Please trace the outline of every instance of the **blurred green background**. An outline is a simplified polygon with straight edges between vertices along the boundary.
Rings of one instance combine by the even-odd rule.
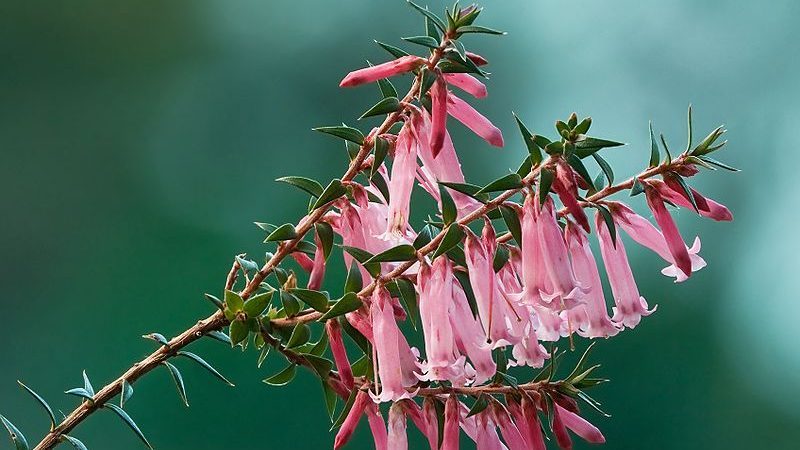
[[[201,293],[220,291],[234,254],[262,255],[266,248],[253,220],[283,223],[303,214],[303,195],[272,181],[280,175],[299,174],[327,180],[341,173],[346,161],[339,143],[310,131],[313,126],[350,122],[377,99],[375,87],[343,91],[336,86],[346,71],[386,57],[370,40],[393,42],[421,32],[421,19],[401,1],[244,1],[0,2],[0,318],[0,361],[0,409],[33,440],[47,430],[43,413],[14,383],[20,378],[66,412],[76,404],[61,391],[79,385],[82,368],[101,386],[154,348],[138,336],[155,330],[172,336],[211,312]],[[685,107],[694,103],[697,135],[725,122],[731,144],[720,158],[745,170],[742,174],[704,173],[693,185],[732,207],[737,220],[729,226],[700,220],[687,211],[678,214],[685,236],[700,233],[709,267],[679,286],[659,274],[660,260],[629,245],[643,294],[660,309],[637,328],[598,346],[595,356],[612,382],[593,392],[614,418],[587,415],[605,431],[610,449],[795,449],[800,435],[800,354],[795,347],[800,305],[790,281],[798,261],[797,202],[788,185],[800,160],[792,138],[800,116],[800,92],[797,38],[800,3],[789,0],[754,2],[714,0],[648,1],[489,1],[481,23],[509,31],[507,37],[469,37],[466,44],[491,60],[490,98],[475,104],[506,132],[506,148],[498,152],[459,128],[454,135],[468,177],[483,183],[517,164],[522,148],[509,111],[514,110],[536,131],[552,135],[552,122],[573,112],[593,116],[595,134],[632,144],[606,152],[622,177],[646,165],[649,118],[678,148],[685,140]],[[270,388],[259,381],[281,367],[276,357],[256,371],[253,354],[241,355],[214,341],[192,346],[238,384],[229,389],[187,361],[178,363],[187,379],[191,408],[181,406],[166,369],[138,381],[128,410],[159,449],[243,449],[328,448],[332,441],[316,382],[303,372],[289,388]],[[142,444],[116,418],[101,412],[74,432],[91,448],[140,449]],[[370,448],[368,432],[361,428],[350,448]],[[336,269],[329,280],[336,291],[342,271]]]

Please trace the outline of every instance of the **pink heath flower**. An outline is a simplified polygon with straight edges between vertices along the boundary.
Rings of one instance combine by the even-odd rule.
[[[576,277],[582,281],[588,288],[585,305],[580,305],[575,308],[584,311],[585,322],[578,324],[579,328],[578,332],[583,336],[593,338],[614,336],[620,331],[612,321],[608,314],[603,288],[596,261],[590,247],[586,233],[572,222],[568,222],[566,230],[568,247]]]
[[[628,261],[627,256],[622,240],[617,237],[616,246],[611,238],[610,233],[600,214],[596,213],[596,227],[600,244],[601,253],[612,290],[616,306],[613,310],[614,314],[612,319],[615,323],[623,325],[629,328],[634,328],[640,321],[642,316],[650,315],[655,309],[649,310],[645,299],[640,295]]]
[[[461,414],[460,415],[461,406],[459,401],[457,395],[450,395],[445,404],[443,437],[442,440],[441,450],[459,450],[459,445]]]
[[[326,320],[325,327],[328,338],[339,378],[348,390],[352,390],[354,385],[354,380],[351,367],[342,338],[341,327],[337,320]]]
[[[546,446],[544,436],[539,421],[537,409],[533,401],[526,394],[522,396],[521,403],[515,408],[510,408],[516,424],[525,437],[530,449],[531,450],[546,450]],[[511,405],[516,405],[513,401]]]
[[[615,223],[621,228],[635,241],[641,245],[648,248],[672,265],[662,269],[662,274],[676,278],[676,282],[684,281],[689,278],[675,266],[673,257],[661,232],[645,218],[637,214],[624,204],[617,202],[606,202],[614,218]],[[691,269],[694,273],[706,266],[705,260],[698,254],[701,246],[699,238],[696,237],[693,246],[687,250],[691,260]]]
[[[534,205],[535,197],[529,194],[525,199],[523,206],[523,211],[521,223],[521,233],[522,237],[521,250],[521,269],[520,274],[524,288],[521,300],[526,305],[543,305],[541,293],[549,291],[546,268],[541,249],[541,244],[539,236],[538,213],[538,205]]]
[[[556,167],[556,176],[553,185],[553,189],[569,212],[580,226],[588,233],[590,230],[588,219],[582,207],[578,202],[578,191],[574,171],[564,160],[559,158]]]
[[[412,71],[418,68],[426,61],[418,56],[408,55],[391,61],[374,66],[361,69],[351,72],[340,82],[340,87],[352,87],[371,82]]]
[[[486,60],[483,56],[467,51],[466,54],[467,58],[469,59],[478,66],[488,65],[488,60]]]
[[[380,393],[376,392],[372,397],[376,402],[395,401],[414,396],[405,389],[411,385],[404,382],[403,369],[402,361],[406,358],[400,353],[411,352],[406,342],[396,323],[389,293],[384,287],[376,288],[372,296],[370,311],[373,333],[372,332],[373,349],[378,367],[377,373],[380,380]]]
[[[561,423],[566,428],[570,430],[588,443],[597,444],[605,443],[605,438],[600,430],[592,424],[577,414],[554,403],[555,416]]]
[[[356,395],[354,403],[342,424],[335,437],[334,444],[334,450],[338,450],[349,442],[350,439],[358,424],[360,418],[365,411],[367,405],[371,403],[368,395],[366,391],[359,391]]]
[[[477,450],[505,450],[507,449],[501,441],[496,429],[496,425],[492,419],[490,409],[488,408],[475,416],[477,426],[476,435],[473,439],[475,440]]]
[[[388,424],[387,449],[390,450],[407,450],[408,448],[406,416],[402,406],[398,403],[394,403],[389,409]]]
[[[478,319],[474,317],[470,308],[467,297],[460,284],[454,283],[453,288],[452,304],[450,308],[449,318],[454,334],[455,342],[459,352],[467,356],[475,372],[472,383],[476,385],[482,384],[494,376],[496,372],[496,364],[492,356],[492,347],[487,341],[487,337]]]
[[[464,73],[449,73],[444,74],[444,78],[448,85],[454,86],[470,94],[476,98],[485,98],[488,94],[486,86],[480,81],[471,75]]]
[[[307,285],[307,289],[315,290],[319,290],[322,285],[322,282],[325,274],[326,264],[323,248],[320,238],[316,233],[315,236],[315,241],[316,249],[312,268]]]
[[[365,408],[365,413],[367,417],[370,430],[372,434],[376,450],[388,450],[388,436],[387,429],[385,425],[380,411],[378,407],[375,403],[368,402]]]
[[[390,181],[388,186],[390,197],[388,213],[388,221],[386,233],[388,239],[391,235],[404,236],[407,230],[411,194],[417,169],[417,146],[412,134],[412,123],[408,120],[401,130],[396,143]]]
[[[647,203],[654,215],[655,219],[661,230],[673,259],[676,266],[679,269],[688,277],[692,272],[691,267],[692,265],[687,248],[681,235],[669,211],[667,210],[663,199],[655,189],[650,188],[646,190]]]
[[[732,221],[733,217],[731,211],[723,205],[711,199],[705,197],[694,189],[690,189],[698,207],[697,212],[702,216],[718,221]],[[684,208],[694,210],[694,208],[687,196],[679,186],[671,185],[659,180],[651,180],[650,184],[658,190],[659,194],[668,201]]]
[[[432,419],[428,417],[428,413],[424,412],[420,406],[412,400],[407,400],[409,399],[398,402],[402,406],[407,417],[411,419],[414,424],[425,437],[428,440],[431,450],[438,450],[438,426],[435,414]]]
[[[448,95],[448,113],[463,124],[477,135],[485,140],[490,144],[497,147],[503,147],[504,143],[502,133],[497,127],[463,100],[449,92]]]
[[[545,302],[553,304],[552,309],[570,309],[579,304],[583,303],[586,290],[574,276],[562,230],[556,219],[552,200],[548,199],[543,206],[537,222],[538,226],[538,235],[545,267],[550,283],[551,291],[544,295]]]
[[[509,450],[530,450],[530,447],[521,431],[511,419],[510,414],[503,405],[497,403],[492,406],[491,411],[493,415],[494,419],[498,426],[501,434]]]
[[[444,143],[446,131],[447,111],[448,110],[447,101],[448,92],[446,83],[439,77],[434,83],[430,90],[430,94],[432,105],[431,109],[432,121],[429,145],[433,158],[437,157],[442,149]]]

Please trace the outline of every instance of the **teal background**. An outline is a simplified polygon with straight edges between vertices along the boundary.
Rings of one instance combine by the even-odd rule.
[[[80,384],[83,368],[99,387],[154,348],[138,336],[155,330],[172,336],[211,312],[201,293],[220,291],[234,254],[245,251],[258,257],[267,249],[252,221],[291,222],[303,213],[304,196],[271,180],[290,173],[327,180],[342,173],[347,161],[338,142],[309,131],[314,126],[350,122],[377,99],[375,87],[342,91],[336,86],[346,71],[386,57],[370,40],[374,38],[397,44],[400,36],[421,34],[421,19],[401,1],[134,1],[0,2],[0,343],[0,408],[33,442],[46,431],[46,416],[14,383],[21,378],[61,410],[72,410],[76,401],[60,392]],[[628,245],[643,294],[660,309],[634,330],[597,346],[595,358],[613,381],[593,393],[614,416],[608,420],[586,412],[605,432],[609,449],[795,449],[800,435],[800,353],[796,348],[799,310],[796,288],[798,204],[790,185],[799,161],[794,130],[800,118],[796,27],[800,4],[790,0],[755,2],[712,0],[519,1],[488,2],[481,23],[509,31],[506,37],[469,37],[466,43],[491,60],[490,98],[473,103],[505,131],[507,148],[494,150],[456,125],[454,137],[469,179],[484,183],[516,165],[523,150],[509,111],[517,111],[533,130],[553,135],[552,122],[574,111],[593,116],[596,135],[629,142],[630,146],[606,151],[621,179],[647,164],[647,120],[651,119],[677,149],[685,142],[685,107],[694,103],[697,135],[725,122],[731,145],[719,158],[744,169],[741,174],[703,173],[693,185],[732,207],[737,221],[727,225],[704,221],[685,211],[677,214],[686,237],[700,233],[709,266],[679,286],[659,275],[660,260]],[[191,408],[181,406],[165,369],[141,379],[127,408],[158,449],[243,449],[328,448],[332,441],[317,384],[304,372],[287,388],[270,388],[259,381],[281,367],[275,355],[258,371],[253,353],[241,355],[214,341],[191,346],[238,384],[229,389],[189,362],[177,362],[186,377]],[[74,433],[91,448],[138,449],[142,445],[115,417],[99,412]],[[361,428],[349,448],[370,448],[368,432]],[[343,271],[336,268],[327,279],[335,292]]]

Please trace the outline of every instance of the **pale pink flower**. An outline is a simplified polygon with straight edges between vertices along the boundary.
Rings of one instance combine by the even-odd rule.
[[[431,397],[426,397],[423,401],[422,412],[422,416],[428,431],[427,436],[433,450],[438,446],[439,439],[438,416],[437,410],[434,401]]]
[[[423,412],[422,408],[412,400],[405,399],[397,403],[403,406],[403,408],[407,417],[411,419],[414,424],[426,438],[428,440],[431,450],[438,450],[438,426],[433,417],[434,422],[432,422],[428,419],[427,414]]]
[[[487,408],[486,410],[474,416],[476,420],[476,427],[477,425],[476,435],[473,439],[476,441],[476,450],[506,450],[506,446],[501,441],[496,429],[496,425],[492,419],[490,410]]]
[[[533,305],[532,308],[534,309],[538,323],[536,329],[537,337],[543,341],[552,342],[557,341],[562,337],[566,337],[569,333],[567,323],[561,316],[558,311],[551,308],[539,305]]]
[[[372,336],[375,358],[378,368],[377,372],[380,380],[380,392],[373,393],[373,398],[376,402],[395,401],[414,396],[405,389],[411,384],[404,383],[403,368],[402,362],[408,345],[396,322],[388,291],[383,287],[375,289],[372,298],[372,303],[370,307],[373,331]]]
[[[378,406],[374,403],[369,402],[365,408],[365,413],[367,417],[371,433],[372,433],[375,446],[375,450],[388,450],[388,433]]]
[[[390,196],[386,235],[404,236],[407,228],[409,215],[411,194],[417,167],[417,146],[411,131],[412,124],[407,121],[401,130],[396,143],[391,175],[388,185]]]
[[[530,450],[530,447],[519,428],[517,426],[511,419],[509,412],[501,404],[497,403],[491,408],[494,419],[498,426],[501,434],[509,450]]]
[[[640,294],[631,270],[622,240],[618,238],[615,245],[611,238],[610,233],[600,214],[596,213],[596,227],[600,244],[601,253],[613,294],[616,306],[612,309],[614,314],[612,319],[615,323],[623,325],[629,328],[634,328],[640,321],[642,316],[650,315],[656,309],[649,310],[646,301]]]
[[[513,402],[508,406],[518,427],[525,437],[530,450],[546,450],[546,445],[539,421],[538,413],[535,405],[527,396],[523,394],[521,404],[517,404]]]
[[[538,236],[544,263],[551,286],[551,291],[543,294],[545,302],[554,304],[552,308],[569,309],[584,301],[585,289],[575,278],[562,232],[554,213],[554,206],[552,200],[548,199],[543,206],[537,222],[538,226]]]
[[[723,205],[711,199],[705,197],[694,189],[690,189],[693,195],[698,208],[697,212],[702,216],[718,221],[733,221],[733,216],[729,209]],[[671,186],[660,180],[651,180],[650,184],[656,188],[663,198],[675,204],[684,208],[694,210],[694,208],[690,201],[680,186]]]
[[[689,278],[675,266],[674,261],[663,235],[654,225],[622,203],[614,202],[607,203],[617,225],[621,228],[637,243],[650,249],[671,265],[666,268],[662,269],[662,274],[676,278],[676,282],[684,281]],[[701,247],[700,240],[696,236],[693,246],[688,251],[691,261],[691,269],[694,273],[706,266],[705,260],[698,254]]]
[[[431,111],[431,130],[429,143],[433,158],[437,157],[442,149],[444,143],[446,131],[447,111],[447,97],[448,93],[447,86],[440,78],[431,86],[430,95],[432,104]]]
[[[441,450],[458,450],[459,448],[460,427],[461,417],[460,412],[461,406],[457,396],[455,395],[450,395],[447,400],[445,405],[443,438],[442,441]]]
[[[520,246],[521,250],[521,267],[520,274],[524,290],[521,301],[529,305],[544,305],[541,293],[550,290],[547,286],[547,271],[543,257],[540,243],[537,206],[534,205],[534,196],[530,195],[525,198],[521,223],[522,242]]]
[[[588,219],[582,207],[578,201],[578,192],[573,169],[562,159],[557,159],[556,174],[552,187],[562,202],[569,212],[578,223],[588,233],[590,230]]]
[[[596,262],[591,250],[586,233],[571,222],[568,222],[566,232],[569,249],[575,274],[588,289],[585,305],[580,305],[574,309],[584,311],[585,322],[579,323],[579,335],[592,338],[614,336],[620,331],[614,324],[608,314],[601,280]]]
[[[503,139],[502,132],[485,117],[478,112],[467,103],[451,93],[448,93],[448,113],[490,144],[497,147],[503,147],[504,143]]]
[[[339,376],[339,378],[348,390],[352,390],[354,384],[354,380],[350,363],[348,359],[341,332],[341,328],[337,320],[328,320],[324,323],[333,356]]]
[[[594,444],[600,444],[605,443],[605,438],[600,430],[592,424],[577,414],[554,403],[554,407],[556,416],[564,426],[587,442]]]
[[[395,403],[389,408],[388,423],[387,450],[407,450],[408,448],[406,417],[402,407],[399,403]]]
[[[496,372],[496,364],[492,356],[492,347],[487,341],[485,332],[480,323],[473,315],[468,303],[468,298],[459,283],[453,283],[453,295],[449,318],[454,334],[455,341],[459,351],[467,356],[475,371],[472,383],[476,385],[482,384],[494,376]]]
[[[424,64],[425,60],[417,56],[408,55],[399,58],[395,60],[350,72],[340,83],[340,87],[352,87],[371,82],[412,71]]]
[[[447,84],[454,86],[470,94],[476,98],[485,98],[488,94],[486,86],[480,81],[471,75],[464,73],[448,73],[443,75]]]
[[[674,264],[688,277],[692,272],[691,268],[692,266],[691,259],[684,241],[671,215],[665,206],[664,201],[657,190],[650,188],[646,190],[646,197],[648,205],[653,213],[655,219],[661,230],[674,261]]]
[[[371,403],[368,394],[364,391],[359,391],[356,395],[354,403],[344,420],[335,437],[334,444],[334,450],[337,450],[347,444],[356,428],[360,418],[365,411],[367,405]]]

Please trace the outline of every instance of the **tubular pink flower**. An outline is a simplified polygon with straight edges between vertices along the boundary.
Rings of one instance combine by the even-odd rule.
[[[433,450],[438,446],[439,440],[438,415],[434,401],[431,397],[426,397],[423,402],[422,411],[422,416],[428,430],[427,436]]]
[[[448,93],[446,83],[439,78],[434,83],[430,91],[430,95],[432,103],[432,112],[430,140],[429,139],[430,149],[434,159],[438,156],[443,147],[446,133],[447,109],[447,97]]]
[[[495,404],[492,409],[493,417],[499,428],[502,436],[509,450],[530,450],[530,447],[519,428],[517,426],[511,419],[510,415],[506,408],[499,404]]]
[[[560,310],[569,309],[584,301],[585,290],[575,278],[562,232],[555,216],[553,202],[549,198],[543,207],[538,219],[538,236],[545,266],[551,286],[551,292],[546,292],[544,300],[548,303],[553,303],[554,307]]]
[[[600,444],[605,443],[605,438],[600,430],[592,424],[577,414],[562,407],[555,402],[554,405],[556,411],[556,417],[560,417],[562,423],[567,428],[587,442],[595,444]]]
[[[571,222],[568,222],[566,232],[569,249],[576,277],[581,280],[588,288],[586,299],[586,304],[575,308],[584,310],[586,320],[584,324],[580,324],[579,335],[592,338],[615,336],[619,331],[608,315],[602,284],[597,265],[585,232]]]
[[[467,51],[466,54],[467,58],[469,59],[478,66],[488,65],[488,60],[486,60],[483,56]]]
[[[600,243],[601,253],[614,297],[616,306],[612,309],[614,314],[612,319],[615,323],[623,325],[629,328],[634,328],[640,321],[642,316],[649,316],[656,308],[649,310],[646,301],[639,293],[630,267],[622,240],[617,238],[615,247],[608,229],[600,214],[596,213],[596,227]]]
[[[371,403],[367,392],[363,391],[359,391],[356,395],[354,403],[347,415],[335,437],[334,444],[334,450],[337,450],[347,444],[356,428],[360,418],[365,411],[367,405]]]
[[[380,411],[378,407],[375,403],[368,402],[365,408],[365,413],[367,417],[371,433],[372,433],[375,446],[375,450],[388,450],[388,435],[386,425],[385,425]]]
[[[525,430],[525,435],[527,436],[530,450],[546,450],[546,446],[539,420],[537,409],[534,403],[529,399],[527,395],[523,395],[520,407],[520,416],[515,418],[518,428]]]
[[[424,64],[425,60],[417,56],[411,55],[407,55],[391,61],[374,66],[360,69],[349,73],[340,83],[340,87],[351,87],[376,81],[382,79],[412,71]]]
[[[314,266],[314,261],[306,254],[300,251],[296,251],[291,254],[293,258],[301,267],[304,271],[310,273]]]
[[[464,73],[448,73],[443,75],[447,84],[454,86],[470,94],[476,98],[485,98],[488,94],[486,86],[480,81],[471,75]]]
[[[733,216],[730,210],[723,205],[715,201],[704,196],[695,190],[691,189],[695,202],[698,206],[698,213],[702,216],[717,221],[733,221]],[[650,180],[650,185],[656,188],[663,198],[677,205],[694,211],[694,207],[680,187],[675,188],[660,180]]]
[[[656,221],[660,227],[676,266],[688,277],[692,274],[691,268],[692,264],[685,243],[671,215],[664,205],[664,201],[656,189],[646,189],[646,196],[648,205],[653,213]]]
[[[307,285],[307,289],[315,290],[319,290],[322,284],[326,269],[325,258],[322,244],[318,235],[315,234],[315,241],[316,249],[312,268]]]
[[[407,450],[408,446],[406,416],[401,405],[399,403],[395,403],[389,408],[388,423],[387,450]]]
[[[426,438],[428,440],[431,450],[438,450],[438,427],[431,427],[429,421],[424,417],[422,408],[412,400],[406,399],[397,403],[402,406],[407,417],[411,419],[414,424]]]
[[[448,92],[448,113],[490,144],[497,147],[503,147],[504,143],[503,139],[502,132],[485,117],[478,112],[467,103],[450,92]]]
[[[556,167],[556,177],[552,186],[557,195],[569,212],[578,223],[588,233],[590,230],[588,219],[582,207],[578,202],[578,192],[573,169],[562,159],[558,159]]]
[[[386,236],[404,236],[406,232],[410,207],[410,199],[417,167],[417,146],[411,131],[412,126],[411,122],[406,122],[399,134],[395,148],[394,159],[388,188],[390,196]]]
[[[564,450],[571,450],[573,446],[572,440],[563,421],[562,415],[561,413],[565,410],[554,403],[552,429],[558,446]]]
[[[458,450],[459,448],[460,427],[461,417],[460,412],[461,406],[457,396],[455,395],[450,395],[447,400],[445,406],[445,412],[443,436],[441,450]]]
[[[324,323],[336,367],[341,381],[346,386],[348,390],[352,390],[354,385],[354,380],[350,363],[348,359],[341,332],[341,328],[337,320],[328,320]]]
[[[506,447],[502,443],[496,429],[496,425],[491,417],[491,413],[488,408],[475,416],[477,428],[475,437],[476,447],[477,450],[506,450]]]
[[[539,235],[538,214],[537,208],[534,204],[535,198],[529,194],[524,201],[521,228],[522,239],[521,248],[521,277],[524,290],[521,300],[525,304],[529,305],[544,304],[540,293],[548,291],[546,284],[547,273],[542,253]]]
[[[661,232],[645,218],[637,214],[624,204],[617,202],[606,202],[617,225],[623,229],[634,241],[650,249],[672,265],[662,270],[662,274],[676,278],[676,282],[684,281],[689,278],[676,267],[671,253]],[[705,260],[699,256],[700,246],[700,239],[695,237],[694,245],[688,251],[692,265],[692,272],[696,272],[706,266]]]
[[[373,330],[373,341],[380,382],[380,393],[373,394],[373,398],[376,402],[395,401],[413,397],[405,388],[402,363],[404,357],[400,354],[404,349],[400,342],[405,342],[405,338],[400,331],[395,320],[390,298],[388,291],[381,287],[374,290],[370,308]]]
[[[458,283],[453,283],[453,295],[449,318],[458,350],[467,356],[475,371],[472,383],[476,385],[482,384],[494,376],[496,372],[496,364],[493,358],[491,345],[487,343],[487,337],[480,323],[473,315],[465,293]]]

